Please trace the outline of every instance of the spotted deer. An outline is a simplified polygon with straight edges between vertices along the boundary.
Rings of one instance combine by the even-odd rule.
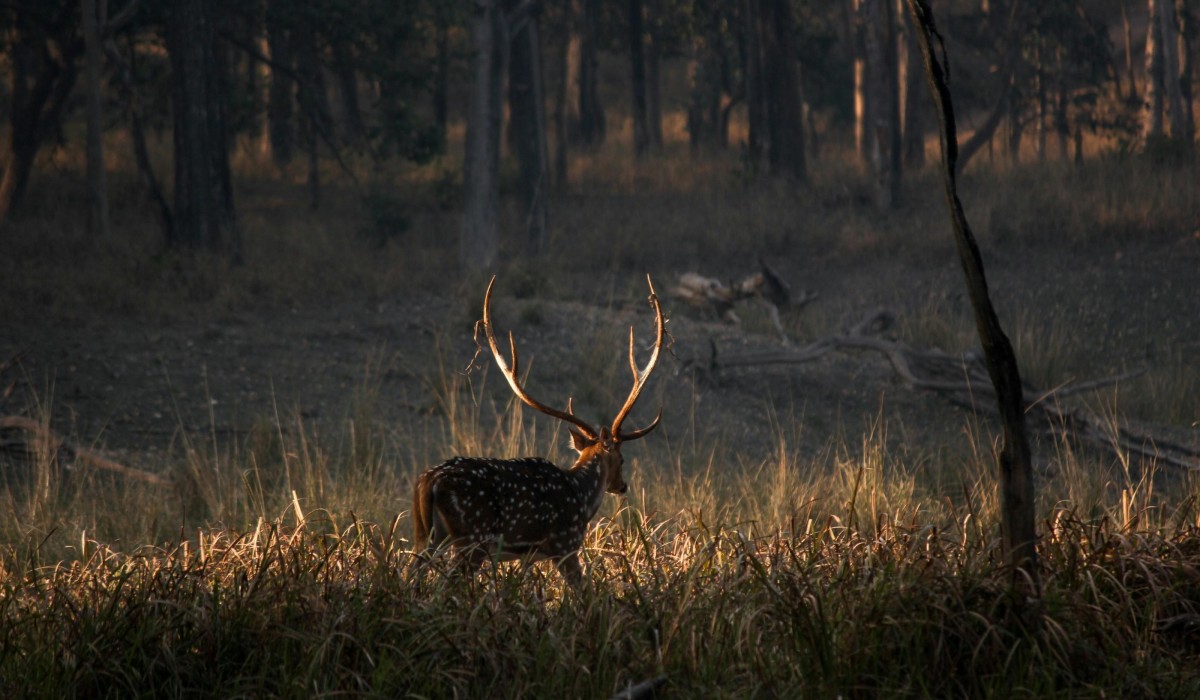
[[[656,339],[647,364],[639,370],[634,351],[634,330],[630,328],[629,359],[634,385],[611,425],[597,429],[574,414],[570,400],[565,411],[548,407],[531,396],[520,383],[517,347],[511,331],[509,341],[512,366],[508,365],[496,341],[490,312],[494,276],[485,293],[482,326],[496,362],[515,395],[528,407],[568,423],[572,446],[580,454],[573,465],[565,470],[542,458],[505,459],[456,457],[425,471],[416,482],[413,500],[414,550],[428,554],[447,543],[473,567],[495,554],[500,559],[553,560],[565,580],[573,586],[581,584],[582,572],[578,554],[592,519],[600,507],[604,493],[623,494],[628,490],[622,474],[622,444],[648,435],[659,423],[662,409],[648,426],[626,433],[621,429],[658,361],[664,334],[664,321],[658,299],[648,275],[651,303],[656,316]]]

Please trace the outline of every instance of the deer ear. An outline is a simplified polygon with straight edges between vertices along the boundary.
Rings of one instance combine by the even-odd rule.
[[[573,428],[568,428],[571,438],[571,442],[572,448],[578,452],[582,452],[587,447],[595,442],[595,441],[585,435],[580,431],[572,427]]]
[[[600,432],[599,441],[606,449],[611,449],[614,444],[613,436],[608,427],[602,427]]]

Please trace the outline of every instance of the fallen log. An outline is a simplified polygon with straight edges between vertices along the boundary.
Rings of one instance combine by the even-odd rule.
[[[0,451],[21,453],[25,456],[52,453],[61,461],[81,463],[98,470],[108,472],[130,479],[161,486],[172,485],[172,480],[153,473],[120,464],[92,450],[74,445],[37,421],[21,416],[0,416]]]
[[[980,357],[974,352],[955,357],[937,349],[917,349],[903,342],[879,336],[891,326],[895,318],[885,310],[876,310],[841,334],[827,336],[799,348],[737,353],[722,356],[711,342],[708,362],[685,361],[685,365],[711,376],[729,369],[778,364],[800,364],[814,361],[834,351],[844,352],[866,350],[884,354],[898,378],[912,389],[934,392],[952,403],[976,412],[996,413],[994,388]],[[1082,409],[1067,408],[1060,402],[1067,397],[1093,391],[1141,376],[1150,370],[1142,368],[1114,376],[1065,384],[1050,390],[1038,390],[1028,386],[1023,387],[1027,423],[1041,435],[1064,436],[1117,455],[1132,454],[1183,469],[1200,470],[1200,451],[1121,424],[1116,419],[1103,417]]]

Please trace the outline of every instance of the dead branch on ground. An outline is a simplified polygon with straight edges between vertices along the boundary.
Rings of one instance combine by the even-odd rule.
[[[40,454],[53,454],[61,465],[75,462],[124,477],[160,486],[170,486],[171,480],[153,473],[120,464],[105,457],[94,451],[74,445],[37,421],[21,416],[0,416],[0,452],[13,454],[26,461]]]
[[[694,272],[688,272],[681,275],[677,284],[669,291],[673,297],[693,307],[729,323],[740,324],[740,319],[734,310],[736,304],[743,301],[755,301],[767,311],[783,345],[790,344],[782,325],[779,313],[780,309],[799,309],[816,299],[818,294],[808,291],[802,292],[799,298],[793,298],[790,287],[774,269],[760,259],[760,271],[746,277],[740,282],[724,283],[717,279]]]
[[[729,369],[776,364],[799,364],[813,361],[833,351],[875,351],[885,356],[898,377],[910,388],[937,393],[952,403],[976,412],[996,413],[995,391],[980,355],[976,351],[955,357],[935,348],[922,350],[880,335],[892,326],[895,317],[887,310],[876,310],[843,333],[822,338],[800,348],[747,352],[720,356],[715,343],[710,343],[710,355],[706,363],[695,362],[685,363],[705,374],[714,375]],[[1024,386],[1025,413],[1028,425],[1042,435],[1056,436],[1065,435],[1076,441],[1116,454],[1133,454],[1180,468],[1200,470],[1200,450],[1165,440],[1160,437],[1122,425],[1114,418],[1106,418],[1082,409],[1071,409],[1061,405],[1061,400],[1073,395],[1094,391],[1145,374],[1148,370],[1144,368],[1111,377],[1069,383],[1044,392]]]

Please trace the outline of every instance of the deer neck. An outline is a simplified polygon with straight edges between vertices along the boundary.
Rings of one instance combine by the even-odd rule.
[[[596,451],[586,450],[569,470],[571,475],[576,479],[580,489],[581,503],[585,510],[589,522],[598,510],[605,494],[604,455]]]

